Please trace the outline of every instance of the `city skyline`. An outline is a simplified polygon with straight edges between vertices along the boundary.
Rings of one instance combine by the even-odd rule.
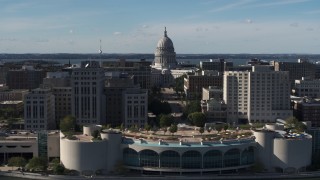
[[[101,39],[102,51],[106,53],[154,53],[158,40],[162,37],[165,26],[178,54],[185,53],[304,53],[317,54],[320,46],[320,39],[318,35],[320,31],[320,25],[318,21],[320,13],[320,2],[315,0],[272,0],[268,1],[254,0],[238,0],[226,1],[220,0],[204,1],[147,1],[143,0],[137,1],[122,0],[118,1],[113,0],[107,1],[77,1],[73,0],[65,1],[59,0],[50,2],[37,0],[21,1],[0,0],[0,22],[3,26],[0,30],[0,53],[98,53]]]

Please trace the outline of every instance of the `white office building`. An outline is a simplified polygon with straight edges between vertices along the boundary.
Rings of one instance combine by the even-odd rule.
[[[226,71],[224,75],[223,84],[223,98],[227,104],[228,120],[230,123],[249,122],[274,122],[278,118],[286,119],[288,117],[292,116],[292,110],[290,110],[290,84],[288,71],[273,71],[267,66],[253,66],[251,71]]]

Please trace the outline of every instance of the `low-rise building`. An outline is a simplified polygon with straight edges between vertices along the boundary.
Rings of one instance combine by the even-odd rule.
[[[201,103],[201,107],[202,113],[206,114],[207,122],[211,123],[212,122],[227,122],[227,107],[223,100],[216,99],[212,98],[213,99],[206,100],[202,100]]]
[[[320,97],[320,81],[319,79],[315,79],[303,78],[299,80],[295,80],[294,90],[294,94],[297,96],[302,97],[316,98]]]
[[[219,88],[222,88],[223,84],[223,76],[219,75],[212,75],[214,76],[206,75],[189,75],[185,78],[184,79],[184,91],[186,95],[186,97],[190,99],[201,98],[202,96],[202,88],[206,88],[210,86],[215,86]]]
[[[310,122],[312,127],[320,127],[320,118],[319,120],[320,114],[320,102],[319,100],[309,99],[304,99],[301,101],[294,101],[294,116],[301,121],[306,121]]]

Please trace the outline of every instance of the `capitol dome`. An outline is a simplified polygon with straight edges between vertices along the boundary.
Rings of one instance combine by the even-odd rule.
[[[171,69],[176,67],[177,63],[176,58],[176,54],[174,50],[173,42],[172,41],[167,35],[167,32],[165,27],[164,35],[158,42],[155,54],[154,67],[156,68],[165,69],[163,68]]]
[[[157,48],[166,49],[170,50],[168,49],[170,49],[174,51],[174,48],[172,40],[167,36],[167,32],[165,31],[164,37],[159,40],[157,46]]]

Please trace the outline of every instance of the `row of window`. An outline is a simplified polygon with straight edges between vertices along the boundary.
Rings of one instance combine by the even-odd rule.
[[[231,149],[224,153],[218,150],[210,150],[202,155],[199,151],[192,150],[185,152],[180,156],[178,152],[170,150],[165,151],[159,154],[152,150],[143,150],[138,153],[134,150],[130,148],[123,149],[123,154],[124,164],[128,166],[143,167],[171,168],[194,169],[203,169],[233,167],[245,165],[249,165],[254,163],[254,148],[251,146],[241,152],[239,149]]]

